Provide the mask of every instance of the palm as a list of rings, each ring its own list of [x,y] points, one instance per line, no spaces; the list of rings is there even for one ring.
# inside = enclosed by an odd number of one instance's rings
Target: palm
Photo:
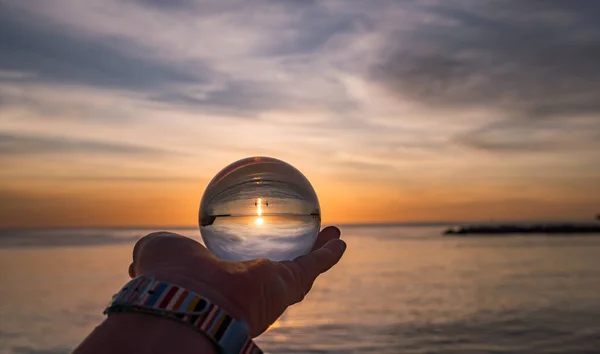
[[[319,274],[327,270],[339,260],[345,249],[345,244],[339,238],[339,229],[331,227],[325,229],[320,233],[312,252],[293,261],[277,262],[261,259],[244,262],[231,262],[218,259],[203,246],[194,240],[179,235],[168,233],[153,233],[140,240],[134,249],[134,261],[130,269],[130,276],[145,275],[153,275],[162,280],[172,282],[205,296],[230,313],[233,317],[244,320],[250,327],[252,337],[265,331],[285,310],[289,306],[302,300]]]

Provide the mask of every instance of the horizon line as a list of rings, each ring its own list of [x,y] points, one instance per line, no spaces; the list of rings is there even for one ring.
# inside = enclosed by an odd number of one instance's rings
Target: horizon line
[[[473,220],[469,221],[465,220],[459,221],[394,221],[368,222],[358,222],[322,223],[322,227],[327,226],[350,227],[389,226],[452,226],[468,224],[506,223],[549,223],[588,222],[599,221],[593,217],[589,219],[541,220]],[[88,226],[76,225],[66,225],[62,226],[8,226],[6,227],[0,226],[0,230],[20,230],[27,229],[31,230],[44,229],[66,230],[71,229],[155,229],[159,230],[176,229],[199,229],[198,225],[102,225],[92,225]]]

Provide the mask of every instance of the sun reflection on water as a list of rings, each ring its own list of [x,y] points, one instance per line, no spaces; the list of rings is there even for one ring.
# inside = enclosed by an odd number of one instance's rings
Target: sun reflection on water
[[[256,225],[263,225],[264,223],[264,219],[260,216],[262,216],[262,198],[257,198],[255,204],[257,208],[257,214],[258,216],[254,221]]]

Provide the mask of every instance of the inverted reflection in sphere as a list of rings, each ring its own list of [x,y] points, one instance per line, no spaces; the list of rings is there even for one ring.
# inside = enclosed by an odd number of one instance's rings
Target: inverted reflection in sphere
[[[233,261],[242,261],[259,258],[266,258],[277,261],[293,259],[310,251],[315,243],[321,220],[319,203],[315,191],[304,175],[294,167],[277,159],[265,157],[253,157],[240,160],[229,165],[219,172],[208,185],[202,198],[199,217],[201,235],[208,249],[220,258]]]

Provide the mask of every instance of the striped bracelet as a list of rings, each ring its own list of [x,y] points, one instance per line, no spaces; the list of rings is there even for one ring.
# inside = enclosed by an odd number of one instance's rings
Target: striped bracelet
[[[262,350],[254,343],[249,335],[249,328],[243,321],[235,320],[222,309],[199,295],[176,285],[160,281],[150,276],[141,276],[131,280],[115,295],[103,314],[124,313],[134,312],[151,314],[170,318],[184,323],[202,333],[218,346],[220,354],[263,354]]]

